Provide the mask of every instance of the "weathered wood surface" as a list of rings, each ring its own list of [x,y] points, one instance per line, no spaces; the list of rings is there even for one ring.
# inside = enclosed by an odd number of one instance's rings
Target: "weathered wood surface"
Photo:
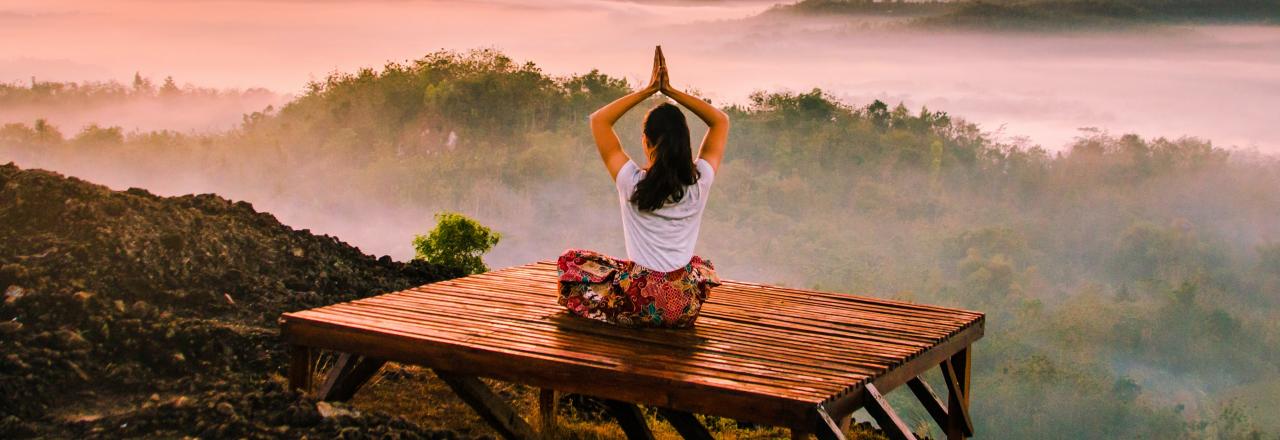
[[[555,263],[545,261],[412,288],[407,290],[283,315],[283,333],[290,344],[353,353],[377,359],[420,364],[439,370],[520,382],[534,386],[668,408],[805,429],[818,422],[814,407],[821,403],[838,419],[867,403],[866,383],[886,393],[963,350],[982,335],[984,315],[971,311],[835,293],[729,281],[713,290],[694,329],[632,330],[568,316],[557,302]]]

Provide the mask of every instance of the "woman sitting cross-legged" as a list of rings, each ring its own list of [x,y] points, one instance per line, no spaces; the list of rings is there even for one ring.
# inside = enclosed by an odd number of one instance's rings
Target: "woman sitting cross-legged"
[[[664,58],[659,47],[656,51],[652,78],[647,87],[622,97],[594,112],[590,118],[591,130],[603,162],[614,179],[619,198],[628,260],[618,259],[590,250],[570,249],[558,258],[559,302],[575,315],[630,327],[687,327],[693,324],[711,288],[721,283],[711,262],[693,254],[710,188],[722,159],[729,128],[728,116],[701,99],[675,89],[670,84]],[[644,121],[642,141],[647,161],[642,168],[623,151],[613,126],[628,110],[658,91],[688,108],[709,126],[695,160],[691,150],[689,129],[681,109],[667,101],[648,111]]]

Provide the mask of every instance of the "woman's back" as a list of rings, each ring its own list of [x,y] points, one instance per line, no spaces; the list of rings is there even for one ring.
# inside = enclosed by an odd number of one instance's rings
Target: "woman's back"
[[[701,220],[714,175],[713,167],[705,159],[697,159],[694,164],[699,176],[696,183],[686,186],[683,197],[675,202],[668,202],[659,208],[651,211],[641,210],[631,199],[636,186],[647,172],[630,160],[619,170],[615,183],[618,193],[621,210],[626,249],[629,259],[647,268],[658,271],[668,272],[687,265],[694,254],[694,249],[699,233]]]
[[[686,327],[693,325],[712,288],[721,284],[713,263],[693,254],[710,188],[722,159],[729,128],[728,116],[705,101],[676,89],[670,84],[660,47],[655,52],[653,76],[648,86],[618,98],[591,114],[589,118],[591,131],[602,160],[615,182],[621,209],[628,260],[623,260],[586,249],[567,249],[557,260],[559,303],[575,315],[631,327]],[[653,107],[644,118],[642,142],[649,165],[643,170],[624,152],[613,125],[631,108],[660,91],[690,110],[709,126],[694,161],[689,131],[683,111],[674,104],[664,102]]]

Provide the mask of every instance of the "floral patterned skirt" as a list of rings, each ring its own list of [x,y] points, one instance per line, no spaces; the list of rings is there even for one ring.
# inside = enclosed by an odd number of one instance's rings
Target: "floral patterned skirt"
[[[693,325],[711,288],[721,284],[711,262],[694,255],[686,266],[667,272],[654,271],[627,260],[616,259],[591,250],[569,249],[558,258],[559,303],[576,315],[628,327],[688,327]]]

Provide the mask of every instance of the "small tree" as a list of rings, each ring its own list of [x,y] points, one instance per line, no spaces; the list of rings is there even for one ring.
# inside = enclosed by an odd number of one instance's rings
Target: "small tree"
[[[501,235],[480,224],[474,220],[458,213],[449,212],[435,214],[437,226],[426,236],[419,235],[414,238],[413,243],[416,253],[416,258],[447,267],[459,269],[468,274],[482,273],[488,270],[482,259],[482,255],[488,251],[499,242]]]

